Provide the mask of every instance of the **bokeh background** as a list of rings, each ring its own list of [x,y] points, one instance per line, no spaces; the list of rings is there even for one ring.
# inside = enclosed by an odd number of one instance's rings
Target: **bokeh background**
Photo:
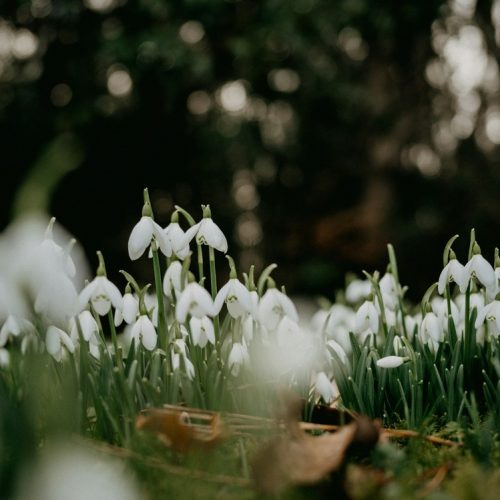
[[[13,216],[37,208],[51,213],[82,241],[93,263],[96,248],[104,251],[112,274],[122,267],[140,274],[145,263],[129,264],[125,250],[129,232],[140,216],[143,186],[149,187],[158,221],[166,226],[175,203],[200,216],[200,203],[211,203],[213,215],[230,239],[230,251],[245,271],[252,262],[259,268],[276,260],[280,265],[275,276],[296,294],[330,294],[343,283],[346,271],[385,269],[387,241],[396,245],[402,281],[411,285],[409,295],[416,298],[438,276],[444,244],[455,232],[463,236],[457,248],[465,253],[469,229],[475,226],[484,254],[491,256],[500,239],[500,79],[499,75],[500,1],[450,0],[446,1],[292,0],[3,0],[0,4],[0,224],[4,228]]]

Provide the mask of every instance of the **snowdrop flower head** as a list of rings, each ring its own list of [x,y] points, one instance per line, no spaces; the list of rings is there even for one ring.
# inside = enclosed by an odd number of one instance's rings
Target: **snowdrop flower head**
[[[215,314],[213,301],[207,290],[197,283],[193,281],[187,285],[180,296],[176,306],[176,318],[180,323],[184,323],[188,314],[202,319],[205,316],[214,316]]]
[[[164,229],[165,236],[169,242],[173,252],[179,259],[183,260],[191,253],[190,251],[189,242],[186,243],[186,233],[181,227],[178,221],[179,217],[176,209],[172,215],[170,224]]]
[[[348,360],[346,352],[340,344],[334,340],[328,340],[326,344],[328,348],[335,352],[335,353],[343,364],[346,365],[348,364]],[[329,350],[329,355],[332,360],[334,359]]]
[[[373,302],[369,296],[368,299],[361,305],[356,313],[355,317],[354,328],[355,333],[360,333],[369,328],[374,332],[378,332],[379,322],[379,314]]]
[[[8,341],[11,337],[19,337],[21,333],[21,328],[20,321],[15,317],[13,315],[9,315],[2,326],[0,330],[0,348],[6,345]]]
[[[104,261],[101,252],[97,252],[99,260],[99,266],[97,271],[97,275],[82,291],[79,296],[80,306],[83,309],[90,302],[97,313],[101,316],[106,315],[110,310],[112,306],[116,308],[121,309],[123,305],[122,295],[118,289],[106,276]]]
[[[47,351],[57,362],[61,361],[64,351],[64,347],[72,354],[75,350],[75,346],[73,342],[67,333],[61,329],[50,325],[46,333],[46,337],[45,342]]]
[[[425,315],[422,321],[420,329],[420,340],[424,343],[428,343],[432,341],[436,343],[444,341],[444,332],[441,326],[438,318],[434,312],[430,311],[425,314]]]
[[[386,369],[396,368],[402,365],[408,358],[403,357],[399,356],[388,356],[378,359],[376,363],[378,367]]]
[[[249,290],[238,280],[234,262],[231,257],[226,256],[230,262],[231,271],[230,272],[230,279],[219,291],[214,301],[215,311],[218,315],[224,302],[226,303],[229,313],[233,318],[237,318],[251,312],[253,307],[253,302]]]
[[[339,391],[334,382],[331,381],[323,371],[316,374],[315,389],[317,393],[319,393],[325,402],[325,403],[330,404],[340,396]]]
[[[497,299],[482,307],[479,311],[476,320],[475,325],[476,329],[480,328],[486,321],[491,322],[495,327],[489,330],[493,330],[494,334],[500,331],[500,300]]]
[[[363,280],[355,279],[349,283],[349,284],[346,288],[345,294],[346,300],[350,303],[354,304],[359,302],[367,297],[371,293],[372,287],[371,283],[367,280]]]
[[[397,296],[397,284],[393,274],[388,271],[384,275],[379,282],[380,291],[385,294],[395,297]]]
[[[79,332],[80,328],[82,336],[85,341],[94,343],[95,345],[99,345],[99,328],[95,319],[88,310],[84,310],[76,318],[72,318],[70,322],[70,337],[73,342],[77,343],[80,337]]]
[[[248,361],[248,352],[246,347],[243,343],[235,342],[232,346],[228,359],[228,364],[232,375],[236,376],[239,374],[241,366]]]
[[[462,281],[460,288],[461,293],[465,293],[471,279],[476,278],[487,290],[495,288],[496,282],[496,277],[494,269],[488,261],[481,255],[479,246],[475,241],[473,248],[474,254],[464,268]]]
[[[258,310],[258,318],[265,328],[271,331],[275,330],[283,317],[286,316],[294,322],[298,322],[298,316],[294,303],[284,293],[276,289],[274,281],[270,278],[268,278],[268,288],[260,300]]]
[[[132,324],[131,336],[135,341],[136,346],[142,343],[145,349],[152,351],[156,347],[157,341],[157,334],[154,326],[148,315],[145,313],[140,315],[133,325]]]
[[[464,280],[464,266],[457,260],[454,252],[450,249],[450,259],[446,265],[441,272],[439,277],[438,284],[438,294],[443,295],[447,284],[453,282],[460,286],[461,286]]]
[[[115,326],[119,326],[123,320],[128,324],[134,323],[136,319],[139,312],[139,302],[136,296],[133,295],[129,284],[128,283],[123,297],[122,308],[117,308],[115,311]]]
[[[147,201],[144,205],[141,219],[134,227],[130,235],[128,242],[128,249],[130,260],[136,260],[140,258],[151,244],[154,239],[162,253],[168,257],[172,256],[172,248],[170,242],[164,232],[163,228],[153,220],[151,207]]]
[[[187,245],[195,236],[197,244],[204,244],[224,253],[228,251],[228,246],[226,238],[221,230],[213,220],[212,221],[210,207],[207,205],[203,207],[203,219],[198,223],[194,225],[186,231],[183,245]]]
[[[186,277],[183,278],[183,267],[180,261],[174,260],[168,267],[165,273],[163,284],[163,290],[165,295],[170,299],[172,298],[174,294],[181,292],[184,288],[186,284]]]
[[[206,346],[208,342],[215,345],[215,336],[213,324],[210,318],[206,316],[201,318],[191,317],[189,322],[191,333],[191,338],[194,345],[198,345],[202,348]]]

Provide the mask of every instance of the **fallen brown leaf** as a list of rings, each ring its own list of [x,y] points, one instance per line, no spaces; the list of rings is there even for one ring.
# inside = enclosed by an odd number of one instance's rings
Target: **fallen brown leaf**
[[[140,430],[145,430],[153,432],[168,446],[180,453],[185,453],[193,449],[207,450],[211,449],[220,443],[224,437],[223,429],[221,423],[220,415],[215,413],[201,414],[195,414],[196,418],[206,421],[207,423],[203,425],[197,424],[192,424],[190,420],[190,415],[185,409],[170,408],[168,409],[155,409],[149,410],[138,416],[136,423],[136,428]]]

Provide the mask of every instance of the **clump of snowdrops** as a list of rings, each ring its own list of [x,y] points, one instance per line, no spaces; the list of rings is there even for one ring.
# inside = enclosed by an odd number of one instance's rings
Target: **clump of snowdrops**
[[[24,221],[7,230],[0,240],[0,374],[17,399],[27,396],[41,379],[45,380],[43,402],[38,407],[57,405],[68,409],[72,429],[95,437],[119,443],[128,443],[139,410],[168,403],[181,403],[200,408],[271,414],[277,390],[286,387],[304,397],[306,419],[318,401],[384,418],[386,425],[405,421],[408,426],[419,427],[431,417],[445,421],[478,420],[482,414],[500,412],[500,305],[499,294],[500,260],[496,253],[493,267],[482,255],[473,233],[466,265],[460,264],[451,248],[454,238],[445,247],[443,272],[425,295],[419,309],[405,301],[405,288],[400,285],[394,250],[389,246],[389,267],[382,277],[378,272],[350,282],[345,291],[345,299],[320,310],[310,319],[300,320],[293,302],[271,277],[274,263],[256,277],[253,267],[240,273],[228,253],[227,239],[212,218],[209,206],[203,206],[200,221],[180,207],[176,207],[166,228],[155,220],[148,193],[145,189],[142,215],[129,236],[128,249],[131,260],[146,259],[153,268],[154,283],[139,283],[130,273],[121,269],[122,281],[114,283],[107,278],[105,258],[99,251],[95,277],[85,280],[86,266],[77,243],[53,222]],[[229,280],[219,284],[217,266],[228,266]]]

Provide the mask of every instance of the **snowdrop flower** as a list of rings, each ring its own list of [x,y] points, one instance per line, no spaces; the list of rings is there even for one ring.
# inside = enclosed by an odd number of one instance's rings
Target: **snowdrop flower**
[[[242,322],[242,330],[243,336],[248,345],[253,339],[254,335],[254,331],[256,327],[254,318],[251,314],[247,314],[243,321]]]
[[[372,287],[370,282],[367,280],[363,280],[355,279],[346,287],[345,296],[347,301],[351,303],[356,303],[367,297],[371,292]]]
[[[5,369],[9,367],[10,363],[10,354],[8,350],[2,347],[1,349],[0,347],[0,368],[4,368]]]
[[[70,337],[74,343],[78,342],[79,338],[79,325],[80,327],[82,336],[84,340],[88,342],[90,341],[96,345],[100,344],[99,343],[99,328],[97,323],[95,319],[92,315],[89,310],[83,310],[77,317],[78,321],[73,318],[70,321]]]
[[[391,295],[389,296],[396,297],[397,295],[397,285],[396,281],[394,277],[391,272],[386,272],[382,278],[381,278],[379,283],[380,291],[384,294]]]
[[[86,285],[80,294],[79,298],[81,308],[85,308],[90,301],[96,312],[101,316],[106,315],[110,310],[112,304],[116,309],[121,309],[123,305],[122,295],[116,286],[112,282],[107,279],[103,258],[101,252],[98,252],[99,261],[99,265],[96,276],[93,281]]]
[[[56,219],[54,216],[50,220],[45,232],[44,239],[40,246],[40,248],[44,256],[44,259],[54,259],[61,267],[69,277],[74,277],[76,274],[76,266],[70,254],[71,250],[76,243],[75,239],[71,239],[65,251],[59,244],[54,241],[53,233],[53,229]]]
[[[448,332],[448,316],[449,318],[447,300],[440,297],[436,297],[432,299],[431,304],[432,309],[439,319],[440,327],[444,332]],[[453,322],[457,327],[460,321],[460,314],[458,308],[454,302],[450,301],[450,305],[451,315]]]
[[[172,254],[172,247],[164,232],[163,228],[153,220],[151,208],[149,204],[145,203],[140,221],[135,225],[130,235],[128,242],[128,249],[130,260],[138,260],[155,239],[161,251],[169,258]]]
[[[379,314],[372,300],[366,300],[359,308],[355,316],[354,326],[354,330],[356,333],[360,333],[369,328],[374,332],[378,332],[379,322]]]
[[[494,269],[488,261],[481,255],[479,245],[474,242],[474,254],[464,268],[462,280],[460,287],[461,293],[465,293],[471,278],[476,278],[485,288],[490,290],[494,288],[496,284],[496,277]]]
[[[474,307],[479,311],[484,307],[485,303],[485,299],[483,294],[479,293],[470,293],[469,298],[469,303],[471,312]],[[458,308],[460,317],[465,317],[466,298],[466,294],[459,294],[455,297],[454,301]]]
[[[497,336],[500,331],[500,300],[494,300],[494,301],[486,305],[480,310],[476,319],[475,326],[477,330],[486,321],[494,323],[493,333]]]
[[[242,317],[246,313],[250,313],[253,305],[251,296],[249,291],[237,278],[236,270],[234,266],[234,261],[229,257],[231,269],[229,281],[220,289],[214,301],[215,311],[218,315],[224,302],[226,302],[229,314],[234,318]]]
[[[203,348],[207,345],[207,341],[214,345],[215,345],[215,336],[213,324],[211,320],[206,315],[200,319],[192,316],[189,322],[191,333],[191,338],[194,345],[198,345]]]
[[[263,326],[272,331],[276,329],[281,319],[286,316],[295,322],[298,322],[298,315],[295,307],[292,301],[286,295],[275,288],[274,280],[269,279],[269,283],[268,288],[260,300],[258,310],[258,317]]]
[[[447,284],[454,281],[457,285],[461,286],[464,280],[464,267],[456,258],[454,252],[450,251],[450,260],[441,272],[439,277],[438,284],[438,294],[443,295]]]
[[[157,341],[157,334],[154,326],[152,322],[147,314],[141,314],[134,324],[132,326],[131,332],[131,336],[135,341],[136,347],[140,342],[147,350],[152,351],[156,347]]]
[[[421,319],[420,315],[414,317],[410,315],[406,315],[404,319],[405,329],[408,337],[411,341],[413,338],[416,330],[416,328],[418,332],[418,326],[421,321]]]
[[[182,369],[190,380],[193,380],[195,376],[195,369],[193,364],[190,360],[187,354],[187,349],[184,340],[180,339],[176,339],[173,344],[172,355],[172,367],[174,371],[176,371],[182,368]]]
[[[198,318],[202,318],[205,316],[214,316],[215,314],[214,305],[211,297],[207,290],[197,283],[195,282],[190,282],[186,287],[180,296],[176,306],[176,318],[179,323],[184,323],[188,314]]]
[[[278,345],[283,345],[290,342],[291,340],[295,340],[303,335],[303,333],[299,326],[297,322],[292,320],[288,316],[283,316],[278,325],[276,330],[276,334]]]
[[[63,348],[66,348],[72,354],[75,350],[75,346],[73,342],[67,333],[61,329],[54,326],[50,326],[47,331],[46,336],[45,342],[47,351],[57,362],[61,361],[63,354]]]
[[[324,372],[320,372],[316,374],[315,389],[318,394],[319,393],[325,402],[325,403],[330,404],[339,397],[339,392],[337,387],[335,383],[330,381],[330,380]]]
[[[198,223],[187,230],[183,241],[183,245],[188,245],[191,240],[195,237],[198,244],[205,244],[226,254],[228,247],[227,241],[223,233],[217,225],[213,221],[211,217],[211,212],[208,205],[203,208],[203,219]]]
[[[228,359],[228,365],[231,370],[231,374],[235,376],[239,374],[241,366],[248,361],[248,352],[246,347],[243,343],[235,342],[232,347]]]
[[[406,358],[398,356],[387,356],[380,359],[376,362],[377,366],[385,369],[396,368],[402,365],[408,358]]]
[[[172,215],[170,224],[164,229],[165,235],[169,242],[172,248],[173,252],[179,259],[184,260],[190,253],[189,241],[186,244],[186,235],[185,231],[183,231],[178,222],[178,213],[176,210]]]
[[[5,346],[8,341],[10,337],[18,337],[21,333],[21,326],[19,320],[13,316],[9,315],[0,330],[0,347]]]
[[[422,321],[420,329],[420,338],[423,343],[429,343],[429,341],[440,342],[444,341],[444,332],[440,325],[439,319],[434,312],[431,311],[426,313]]]
[[[182,279],[183,270],[182,265],[178,260],[172,262],[166,270],[163,282],[163,290],[165,295],[170,299],[172,298],[174,293],[176,295],[182,291],[185,286],[186,282],[186,278]]]
[[[340,360],[344,365],[348,365],[348,360],[346,352],[340,344],[334,340],[329,340],[326,344],[330,349],[334,351]],[[334,359],[330,352],[329,351],[329,355],[332,360]]]
[[[123,297],[122,308],[117,308],[115,311],[115,326],[119,326],[124,319],[127,324],[131,324],[135,322],[139,311],[139,301],[131,292],[130,286],[127,284],[126,292]]]

